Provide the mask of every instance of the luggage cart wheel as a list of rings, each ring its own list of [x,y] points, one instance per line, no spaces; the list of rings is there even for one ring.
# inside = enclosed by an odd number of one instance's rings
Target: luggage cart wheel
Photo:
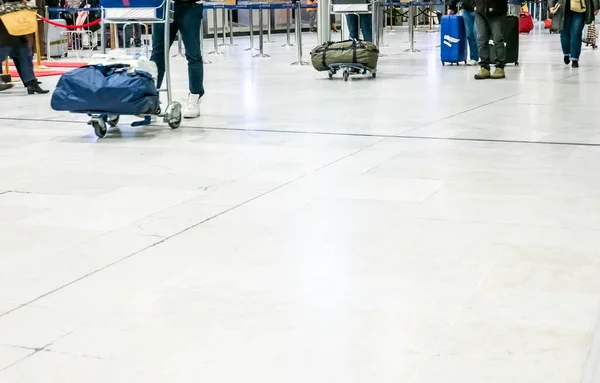
[[[346,70],[344,70],[343,75],[343,77],[344,81],[348,81],[349,76],[349,72]]]
[[[164,121],[173,129],[179,128],[182,119],[181,104],[178,102],[173,102],[168,105],[164,118]]]
[[[333,76],[333,73],[331,72],[329,72],[328,75],[331,80]]]
[[[95,133],[98,138],[105,138],[107,134],[108,130],[106,124],[102,118],[93,118],[91,121]]]
[[[119,122],[120,116],[118,115],[108,115],[107,120],[107,122],[111,127],[115,127]]]
[[[376,78],[377,75],[376,72],[373,72],[372,75],[373,78]]]

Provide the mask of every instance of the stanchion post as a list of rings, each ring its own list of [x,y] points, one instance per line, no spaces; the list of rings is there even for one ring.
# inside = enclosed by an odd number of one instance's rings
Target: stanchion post
[[[413,53],[415,52],[419,52],[419,50],[415,49],[414,32],[414,7],[415,7],[412,1],[409,4],[409,40],[410,48],[404,51]]]
[[[429,24],[428,28],[427,33],[432,33],[434,32],[433,27],[433,7],[430,5],[428,8],[428,14]]]
[[[212,62],[205,58],[204,43],[204,21],[202,18],[200,26],[200,49],[201,55],[203,59],[203,64],[211,64]]]
[[[51,47],[49,35],[49,30],[46,30],[45,36],[46,52],[46,60],[50,61],[51,59]],[[45,5],[44,10],[44,17],[49,20],[49,7]],[[44,28],[46,28],[46,24],[44,24]]]
[[[383,27],[384,17],[383,12],[384,8],[381,4],[381,0],[378,0],[374,3],[376,4],[376,8],[377,14],[376,12],[377,26],[377,36],[378,48],[387,46],[383,44]],[[387,55],[380,52],[378,57],[386,57]]]
[[[233,11],[232,9],[228,9],[228,14],[229,24],[228,22],[230,32],[229,37],[230,42],[229,43],[230,46],[236,46],[236,44],[234,42],[233,20]]]
[[[105,34],[106,32],[106,28],[104,20],[104,16],[102,13],[101,16],[100,28],[101,38],[101,52],[102,54],[106,54],[106,38]]]
[[[214,51],[210,52],[209,55],[221,55],[224,53],[219,51],[218,36],[217,14],[217,8],[213,5],[212,11],[213,13],[213,35]]]
[[[291,64],[293,66],[305,66],[310,64],[302,60],[302,38],[301,15],[301,2],[298,0],[296,0],[296,6],[295,29],[297,49],[297,61]]]
[[[340,41],[344,41],[346,39],[345,34],[346,16],[345,14],[341,14],[340,33]]]
[[[271,39],[272,31],[272,25],[273,11],[268,3],[267,13],[268,17],[267,24],[267,43],[273,43],[275,42]]]
[[[253,14],[253,8],[251,5],[249,8],[249,29],[250,47],[244,50],[246,51],[250,51],[251,53],[255,51],[254,44],[254,35]]]
[[[390,18],[389,16],[390,22],[390,28],[389,33],[395,33],[395,32],[393,28],[393,19],[395,8],[392,6],[391,5],[388,9],[390,14]]]
[[[253,56],[255,58],[266,58],[270,57],[269,55],[264,53],[264,40],[263,36],[264,24],[263,18],[264,10],[264,4],[260,2],[259,7],[259,53]]]
[[[111,49],[115,49],[115,35],[114,37],[115,29],[115,25],[113,24],[109,24],[109,28],[110,44]]]
[[[286,43],[281,47],[292,47],[294,44],[291,43],[291,17],[292,9],[288,8],[287,10],[286,8]]]
[[[384,43],[384,34],[385,12],[385,8],[380,2],[378,7],[379,9],[379,21],[380,19],[379,26],[379,32],[380,36],[379,39],[380,47],[387,47],[388,45]]]
[[[222,44],[221,42],[220,46],[228,46],[230,45],[226,42],[226,23],[227,25],[226,16],[226,9],[224,8],[222,8]]]

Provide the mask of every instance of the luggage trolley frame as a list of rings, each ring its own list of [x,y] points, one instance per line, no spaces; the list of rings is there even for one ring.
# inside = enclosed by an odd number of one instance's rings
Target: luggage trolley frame
[[[330,10],[332,14],[338,14],[342,15],[353,14],[357,15],[366,14],[373,16],[373,0],[331,0]],[[376,78],[377,68],[370,68],[361,64],[353,63],[334,63],[329,65],[329,69],[328,74],[331,79],[338,71],[342,71],[344,81],[347,81],[350,75],[360,74],[365,75],[370,72],[372,77]]]
[[[180,103],[172,99],[172,86],[170,66],[170,24],[174,18],[173,0],[156,0],[151,4],[152,0],[129,0],[128,5],[124,6],[125,0],[101,0],[102,25],[101,30],[102,46],[105,47],[105,24],[127,24],[132,23],[155,24],[164,23],[165,67],[165,80],[166,88],[158,91],[167,93],[167,108],[164,113],[163,121],[168,124],[170,128],[177,129],[180,125],[182,118],[182,107]],[[104,138],[108,132],[108,125],[113,127],[118,124],[120,116],[109,112],[87,112],[91,119],[89,123],[93,126],[96,135],[100,138]],[[152,115],[144,115],[144,120],[134,122],[131,126],[139,126],[150,125]],[[162,115],[159,110],[158,116]]]

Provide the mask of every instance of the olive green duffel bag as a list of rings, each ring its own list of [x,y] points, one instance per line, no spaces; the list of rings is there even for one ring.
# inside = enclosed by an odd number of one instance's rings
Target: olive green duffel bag
[[[360,64],[370,69],[376,69],[378,60],[379,49],[372,42],[349,40],[340,42],[328,42],[318,46],[311,51],[311,59],[313,67],[319,71],[325,71],[329,70],[329,65],[334,64]]]

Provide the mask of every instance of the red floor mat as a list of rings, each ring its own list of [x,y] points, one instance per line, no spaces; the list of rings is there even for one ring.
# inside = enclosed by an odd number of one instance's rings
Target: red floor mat
[[[41,65],[51,68],[79,68],[84,66],[88,64],[84,62],[74,62],[52,61],[42,61]],[[35,62],[34,65],[36,64]]]
[[[42,77],[53,76],[59,76],[65,73],[65,71],[53,70],[36,70],[34,71],[36,78]],[[16,70],[12,69],[9,72],[10,74],[13,79],[18,78],[19,78],[18,73]]]

